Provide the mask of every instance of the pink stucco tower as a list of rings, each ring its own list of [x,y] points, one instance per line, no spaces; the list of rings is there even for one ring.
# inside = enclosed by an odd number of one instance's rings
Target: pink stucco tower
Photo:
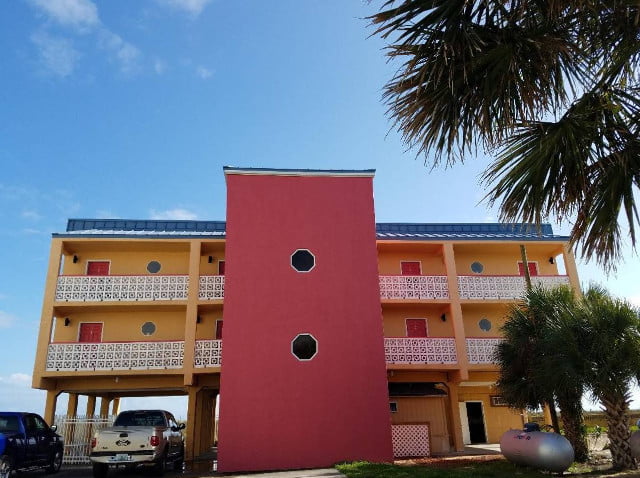
[[[227,222],[224,359],[221,378],[221,404],[219,430],[218,470],[222,472],[323,467],[347,460],[392,461],[392,448],[378,275],[372,181],[374,171],[328,171],[225,168],[227,187]]]

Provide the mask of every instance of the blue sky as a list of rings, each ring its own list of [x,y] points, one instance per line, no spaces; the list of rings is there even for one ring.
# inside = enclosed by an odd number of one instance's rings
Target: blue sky
[[[0,409],[44,410],[43,393],[29,389],[51,233],[63,230],[69,217],[225,219],[223,165],[291,168],[376,169],[375,192],[377,221],[440,222],[496,222],[496,213],[480,202],[484,194],[477,177],[490,160],[470,157],[465,164],[432,172],[404,146],[385,115],[380,92],[397,67],[384,59],[384,42],[373,37],[364,17],[375,12],[381,1],[297,0],[226,2],[218,0],[13,0],[4,4],[0,24],[0,254],[3,270],[0,276]],[[579,265],[582,281],[598,280],[617,294],[640,304],[640,260],[629,249],[615,276],[606,277],[595,264]],[[567,233],[566,223],[555,231]]]

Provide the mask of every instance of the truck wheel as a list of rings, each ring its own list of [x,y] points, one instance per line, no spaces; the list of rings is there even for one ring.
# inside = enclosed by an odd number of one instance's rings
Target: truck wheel
[[[173,467],[174,471],[179,471],[179,472],[183,471],[184,457],[184,444],[181,449],[180,453],[177,458],[174,462]]]
[[[11,459],[8,455],[0,456],[0,478],[9,478],[13,470],[13,464]]]
[[[96,478],[106,478],[108,474],[108,470],[109,468],[108,464],[102,463],[93,463],[93,477]]]
[[[163,476],[166,470],[166,461],[167,457],[164,453],[159,460],[155,464],[153,468],[154,475],[157,476]]]
[[[62,465],[63,457],[63,451],[59,449],[56,450],[49,463],[46,469],[46,473],[52,474],[57,473],[60,469]]]

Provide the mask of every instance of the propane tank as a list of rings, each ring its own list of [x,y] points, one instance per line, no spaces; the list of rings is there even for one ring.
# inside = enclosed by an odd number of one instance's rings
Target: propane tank
[[[565,471],[574,462],[574,451],[568,440],[559,434],[536,431],[530,432],[519,430],[509,430],[503,434],[500,440],[501,453],[510,461],[515,464],[522,465],[558,473]]]

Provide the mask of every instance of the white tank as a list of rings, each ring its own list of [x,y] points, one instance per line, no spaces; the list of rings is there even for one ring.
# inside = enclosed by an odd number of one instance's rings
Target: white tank
[[[531,432],[525,432],[521,430],[509,430],[503,434],[500,440],[500,446],[502,454],[513,463],[553,472],[563,472],[574,462],[574,451],[569,441],[560,434],[535,431]]]

